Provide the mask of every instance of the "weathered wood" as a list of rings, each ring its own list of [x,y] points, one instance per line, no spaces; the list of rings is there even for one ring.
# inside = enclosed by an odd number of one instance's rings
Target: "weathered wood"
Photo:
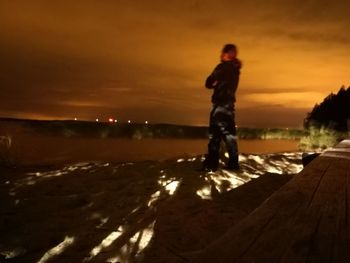
[[[336,147],[326,152],[314,160],[298,175],[274,194],[252,213],[220,238],[212,243],[204,250],[195,255],[191,262],[306,262],[350,262],[349,199],[350,179],[350,141],[344,141]]]

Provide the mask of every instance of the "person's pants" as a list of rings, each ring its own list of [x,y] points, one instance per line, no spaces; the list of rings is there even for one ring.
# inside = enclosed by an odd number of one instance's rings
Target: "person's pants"
[[[229,167],[233,167],[238,166],[238,151],[236,131],[234,109],[232,106],[216,106],[214,105],[212,109],[210,114],[209,137],[208,150],[208,154],[204,163],[208,168],[217,169],[219,164],[219,158],[221,139],[225,142],[229,158],[227,165]]]

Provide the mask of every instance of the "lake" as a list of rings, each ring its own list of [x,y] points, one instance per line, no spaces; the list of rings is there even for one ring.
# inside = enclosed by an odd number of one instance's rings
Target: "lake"
[[[207,140],[203,139],[143,139],[139,140],[133,139],[124,139],[108,138],[104,139],[98,138],[68,138],[56,136],[47,136],[32,134],[21,134],[12,138],[11,157],[15,159],[16,163],[25,165],[38,164],[51,164],[84,161],[130,162],[148,160],[161,160],[177,158],[185,156],[193,156],[206,153],[207,149]],[[270,153],[298,151],[298,140],[239,140],[239,151],[242,153]]]

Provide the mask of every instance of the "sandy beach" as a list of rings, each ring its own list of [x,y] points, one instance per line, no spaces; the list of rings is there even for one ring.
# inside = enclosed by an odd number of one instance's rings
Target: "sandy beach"
[[[256,208],[277,189],[287,182],[301,169],[300,160],[300,153],[283,153],[259,155],[245,154],[240,156],[243,171],[235,173],[222,170],[211,174],[195,171],[200,165],[202,156],[161,161],[147,161],[127,163],[87,162],[72,163],[64,165],[28,166],[13,168],[1,168],[0,189],[1,210],[0,225],[0,262],[166,262],[181,258],[184,253],[200,249],[214,240]]]

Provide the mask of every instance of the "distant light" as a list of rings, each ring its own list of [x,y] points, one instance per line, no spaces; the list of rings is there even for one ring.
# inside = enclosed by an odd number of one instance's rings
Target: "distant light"
[[[109,118],[108,121],[110,122],[114,122],[113,118]]]
[[[96,118],[96,122],[99,122],[99,120],[100,119]]]
[[[115,118],[114,122],[117,123],[118,122]]]
[[[128,123],[131,123],[131,120],[128,120]]]
[[[75,121],[77,121],[77,118],[74,118]]]
[[[148,121],[146,119],[145,124],[148,124]]]

